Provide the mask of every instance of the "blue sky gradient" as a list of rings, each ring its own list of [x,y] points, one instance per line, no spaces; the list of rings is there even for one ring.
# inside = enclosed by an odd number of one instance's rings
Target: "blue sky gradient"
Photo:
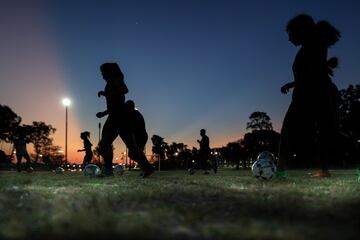
[[[196,139],[200,138],[199,129],[206,128],[213,147],[225,145],[242,137],[250,114],[255,111],[266,111],[271,118],[276,131],[280,131],[282,121],[292,96],[280,94],[280,87],[292,79],[291,64],[298,49],[288,42],[285,26],[288,20],[299,13],[307,13],[317,20],[327,20],[342,32],[342,38],[329,52],[329,56],[338,56],[341,65],[335,72],[334,81],[340,89],[360,82],[360,69],[358,65],[360,54],[360,29],[360,3],[356,1],[264,1],[189,1],[104,1],[12,1],[1,1],[0,6],[1,53],[0,58],[0,102],[7,105],[24,118],[25,123],[40,119],[58,128],[55,143],[63,147],[63,109],[59,99],[66,95],[72,99],[73,105],[70,110],[74,127],[71,132],[72,146],[81,147],[80,131],[87,130],[93,133],[92,140],[96,145],[99,120],[94,115],[105,108],[105,100],[97,97],[97,92],[105,86],[98,67],[105,62],[118,62],[123,71],[130,92],[126,97],[133,100],[145,118],[149,135],[157,134],[164,137],[167,142],[183,142],[190,146],[197,146]],[[116,151],[123,151],[123,144],[117,139]],[[82,159],[82,154],[73,153],[76,158]],[[42,80],[44,70],[48,70],[46,77]],[[44,101],[50,106],[44,109]],[[148,142],[148,154],[152,145]]]

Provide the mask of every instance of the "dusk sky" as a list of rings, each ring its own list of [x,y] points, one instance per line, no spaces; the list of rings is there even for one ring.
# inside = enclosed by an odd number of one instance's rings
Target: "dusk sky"
[[[106,108],[105,98],[97,98],[97,92],[104,89],[105,84],[98,67],[105,62],[117,62],[124,73],[129,92],[125,98],[135,100],[137,107],[144,116],[149,136],[156,134],[164,137],[166,142],[179,142],[198,147],[199,129],[206,128],[212,147],[220,147],[243,137],[250,114],[255,111],[265,111],[270,116],[275,130],[280,131],[283,118],[291,99],[291,93],[287,95],[281,94],[280,88],[283,84],[292,80],[292,61],[298,49],[289,42],[285,29],[288,20],[300,13],[307,13],[317,21],[327,20],[342,32],[342,39],[329,50],[329,57],[335,56],[339,57],[339,68],[335,70],[334,83],[341,89],[360,82],[360,13],[360,1],[273,0],[203,1],[198,0],[160,1],[110,1],[106,0],[90,1],[76,1],[0,0],[0,104],[8,106],[24,119],[22,123],[29,124],[33,121],[42,121],[55,127],[54,143],[64,148],[65,140],[65,109],[61,102],[62,98],[69,97],[73,103],[69,109],[69,136],[68,157],[70,161],[82,162],[84,153],[75,152],[82,147],[80,132],[86,130],[91,131],[91,141],[95,147],[98,141],[98,122],[105,123],[106,117],[100,120],[94,115]],[[126,149],[119,137],[115,143],[117,157]],[[147,154],[151,154],[151,139],[147,145]]]

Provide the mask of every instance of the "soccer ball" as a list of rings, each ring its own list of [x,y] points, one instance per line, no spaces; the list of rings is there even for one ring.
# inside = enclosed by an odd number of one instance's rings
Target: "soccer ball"
[[[99,176],[101,174],[101,170],[97,165],[93,164],[88,164],[84,169],[84,176],[88,176],[93,177]]]
[[[65,170],[61,167],[57,167],[55,170],[56,175],[57,174],[60,174],[64,172]]]
[[[273,162],[275,162],[275,158],[274,154],[270,153],[272,152],[266,151],[261,152],[258,156],[257,159],[257,160],[261,159],[265,159],[269,160]]]
[[[25,170],[29,173],[32,173],[34,170],[34,168],[30,167],[29,167]]]
[[[259,160],[255,161],[251,168],[254,176],[258,179],[264,180],[268,180],[272,178],[274,175],[276,171],[276,166],[273,161],[272,161],[268,159],[257,159]]]
[[[122,165],[118,165],[114,167],[113,172],[115,174],[121,176],[124,174],[124,167]]]
[[[188,171],[189,174],[191,175],[195,174],[195,169],[193,168],[189,168]]]

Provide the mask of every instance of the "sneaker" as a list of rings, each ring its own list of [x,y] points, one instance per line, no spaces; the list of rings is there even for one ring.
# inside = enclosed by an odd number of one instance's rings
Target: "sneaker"
[[[315,177],[330,177],[331,175],[329,171],[327,170],[320,170],[316,172],[312,175]]]
[[[275,172],[275,178],[280,179],[284,179],[288,178],[288,172],[284,170],[282,171],[279,170]]]

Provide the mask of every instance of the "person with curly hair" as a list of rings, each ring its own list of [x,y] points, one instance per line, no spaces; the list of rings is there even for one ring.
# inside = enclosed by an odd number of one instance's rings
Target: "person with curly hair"
[[[293,87],[292,101],[285,116],[281,132],[281,139],[279,149],[278,170],[276,174],[277,177],[287,177],[287,162],[298,151],[300,142],[312,142],[315,147],[316,159],[320,164],[321,170],[315,173],[314,176],[321,177],[329,177],[330,173],[328,169],[327,163],[330,157],[332,157],[331,150],[338,128],[338,116],[339,94],[336,85],[332,82],[333,70],[338,64],[337,58],[328,59],[328,48],[335,44],[340,38],[340,32],[326,21],[320,21],[316,23],[310,15],[302,14],[295,17],[288,22],[286,29],[291,43],[296,46],[301,46],[295,58],[292,66],[294,81],[288,83],[281,87],[281,92],[285,94]]]
[[[150,176],[154,171],[154,169],[148,161],[143,151],[143,146],[139,147],[136,141],[135,134],[130,124],[131,123],[130,118],[126,110],[125,101],[125,96],[128,92],[128,89],[124,81],[124,76],[117,63],[105,63],[100,66],[100,68],[103,78],[107,82],[104,91],[98,91],[98,97],[105,96],[107,105],[107,109],[103,112],[99,112],[95,115],[99,118],[109,115],[104,125],[102,132],[102,137],[99,143],[99,152],[104,158],[105,171],[104,176],[113,176],[113,171],[112,167],[113,155],[112,143],[119,135],[129,150],[129,157],[137,162],[143,173],[142,175],[144,178]]]

